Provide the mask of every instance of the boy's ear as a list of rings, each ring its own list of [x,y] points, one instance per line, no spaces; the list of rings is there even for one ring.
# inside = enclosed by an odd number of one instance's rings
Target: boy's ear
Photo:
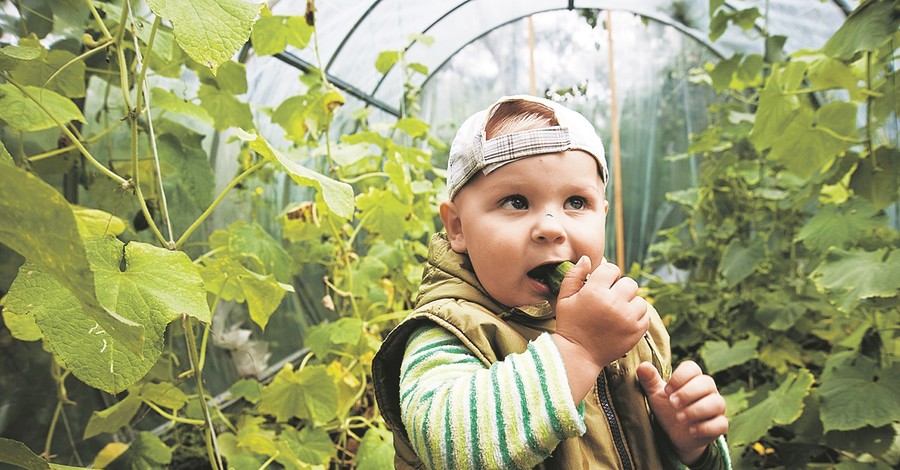
[[[462,222],[459,216],[458,206],[453,201],[445,201],[440,204],[440,216],[448,236],[449,241],[453,251],[461,254],[467,251],[466,245],[462,229]]]

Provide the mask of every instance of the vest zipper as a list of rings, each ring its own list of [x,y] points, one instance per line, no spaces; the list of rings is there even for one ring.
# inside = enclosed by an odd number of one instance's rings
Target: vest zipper
[[[627,452],[619,423],[613,410],[611,401],[607,391],[606,382],[605,371],[601,370],[597,380],[598,395],[602,410],[609,424],[615,447],[620,458],[623,464],[623,468],[627,470],[632,470],[633,466]]]

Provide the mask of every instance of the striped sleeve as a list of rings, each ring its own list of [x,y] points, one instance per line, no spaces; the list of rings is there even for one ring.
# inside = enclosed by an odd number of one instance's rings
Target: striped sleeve
[[[417,329],[408,340],[401,368],[400,396],[401,402],[401,417],[415,451],[428,468],[531,468],[547,458],[562,439],[579,436],[586,431],[582,406],[576,406],[570,392],[561,356],[550,335],[544,334],[529,344],[525,352],[511,355],[487,368],[451,333],[436,324]]]

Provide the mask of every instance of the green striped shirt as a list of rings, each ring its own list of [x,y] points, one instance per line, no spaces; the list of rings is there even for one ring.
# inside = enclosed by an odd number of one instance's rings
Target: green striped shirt
[[[401,369],[400,388],[401,416],[414,449],[428,468],[531,468],[546,459],[562,439],[579,436],[586,432],[582,406],[576,406],[570,392],[561,355],[549,334],[543,334],[529,344],[525,352],[511,355],[487,368],[453,335],[438,325],[421,327],[409,337]]]

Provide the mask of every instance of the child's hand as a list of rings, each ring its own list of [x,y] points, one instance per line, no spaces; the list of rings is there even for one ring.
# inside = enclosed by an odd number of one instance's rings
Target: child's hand
[[[638,285],[632,278],[621,277],[621,271],[616,265],[603,261],[591,273],[591,260],[584,255],[567,273],[561,285],[556,305],[557,326],[556,333],[575,345],[595,365],[601,367],[619,358],[634,347],[648,329],[650,318],[646,301],[637,295]]]
[[[728,430],[728,421],[725,415],[725,399],[719,394],[713,378],[703,374],[699,366],[691,361],[686,361],[678,366],[667,383],[663,381],[655,367],[647,362],[642,363],[637,370],[638,377],[647,396],[652,412],[673,443],[681,461],[688,465],[696,462],[702,455],[708,445]]]

